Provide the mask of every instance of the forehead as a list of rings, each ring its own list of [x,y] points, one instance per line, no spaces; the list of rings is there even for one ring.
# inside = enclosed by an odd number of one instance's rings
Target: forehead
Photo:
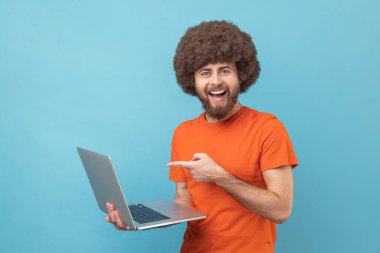
[[[234,62],[218,62],[216,63],[210,63],[200,68],[199,70],[206,69],[217,69],[225,67],[229,67],[233,69],[237,68],[236,67],[236,63]]]

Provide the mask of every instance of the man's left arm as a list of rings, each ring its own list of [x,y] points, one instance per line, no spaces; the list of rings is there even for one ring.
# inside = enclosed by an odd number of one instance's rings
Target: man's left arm
[[[249,184],[237,178],[229,173],[213,161],[207,154],[201,153],[196,153],[191,161],[177,161],[166,164],[168,166],[174,166],[187,168],[197,182],[213,182],[224,189],[237,200],[242,204],[255,213],[276,223],[284,223],[290,216],[293,204],[293,178],[292,169],[290,165],[283,166],[264,171],[263,174],[264,180],[267,186],[267,190]]]
[[[291,213],[293,204],[293,175],[291,166],[288,165],[264,171],[263,174],[264,180],[267,186],[267,189],[263,189],[258,187],[253,186],[235,177],[227,172],[222,174],[215,182],[218,185],[224,189],[242,204],[255,213],[276,223],[283,223],[288,219]]]

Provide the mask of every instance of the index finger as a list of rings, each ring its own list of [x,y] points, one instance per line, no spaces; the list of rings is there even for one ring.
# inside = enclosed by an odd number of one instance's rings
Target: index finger
[[[168,167],[179,167],[191,169],[193,166],[193,162],[191,161],[172,161],[174,162],[170,162],[165,165]]]

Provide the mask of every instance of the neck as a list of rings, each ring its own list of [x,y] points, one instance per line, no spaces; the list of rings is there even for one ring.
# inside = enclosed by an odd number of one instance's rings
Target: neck
[[[221,119],[217,119],[213,118],[206,113],[205,116],[206,121],[211,123],[215,123],[224,121],[228,119],[234,115],[236,113],[237,113],[242,106],[238,100],[233,107],[227,115]]]

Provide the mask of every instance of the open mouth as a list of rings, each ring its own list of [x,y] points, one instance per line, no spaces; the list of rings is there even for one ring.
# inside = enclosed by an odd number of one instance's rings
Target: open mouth
[[[219,97],[223,97],[227,92],[227,90],[218,90],[216,91],[209,91],[208,94],[209,96],[217,98]]]

